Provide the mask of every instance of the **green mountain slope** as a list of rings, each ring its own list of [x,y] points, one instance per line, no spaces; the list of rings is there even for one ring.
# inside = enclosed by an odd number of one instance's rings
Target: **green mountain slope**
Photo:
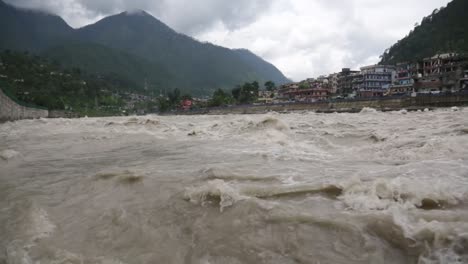
[[[105,18],[92,25],[79,29],[70,28],[60,17],[35,11],[14,8],[0,1],[0,49],[25,50],[49,57],[67,66],[79,67],[88,72],[99,74],[115,74],[141,87],[146,79],[152,89],[169,89],[178,88],[196,95],[208,95],[218,88],[231,88],[239,84],[256,80],[262,83],[270,79],[279,85],[289,81],[277,68],[250,52],[233,50],[206,43],[202,43],[190,37],[176,32],[144,11],[130,13],[126,12]]]
[[[168,86],[172,86],[171,80],[176,80],[175,76],[171,75],[163,66],[157,65],[146,60],[133,55],[97,44],[81,42],[71,42],[66,44],[49,49],[42,53],[44,56],[60,62],[69,67],[74,67],[84,69],[91,74],[99,75],[99,74],[119,76],[133,83],[133,86],[143,87],[145,82],[153,84],[150,88],[157,89]]]
[[[269,79],[277,84],[281,84],[290,81],[282,78],[282,74],[278,74],[279,72],[277,68],[273,65],[265,61],[250,51],[246,49],[238,49],[234,51],[244,62],[248,64],[252,67],[262,76],[275,76],[276,78]],[[265,83],[263,82],[269,80],[264,79],[260,81],[259,79],[260,83]]]
[[[445,7],[435,11],[429,16],[424,18],[420,25],[416,27],[409,35],[395,44],[382,55],[381,64],[393,64],[398,62],[419,60],[425,57],[429,57],[438,53],[455,52],[459,52],[464,53],[468,52],[468,21],[467,17],[468,5],[468,0],[454,0]]]
[[[200,88],[229,88],[246,81],[259,81],[272,80],[278,83],[283,83],[288,81],[278,69],[251,53],[243,53],[207,43],[201,43],[185,35],[177,33],[161,22],[144,11],[136,13],[124,12],[120,14],[108,17],[92,25],[79,29],[80,40],[98,43],[142,57],[160,65],[165,65],[169,71],[178,76],[180,80],[179,84],[183,88],[195,87]],[[268,72],[263,68],[269,68]]]

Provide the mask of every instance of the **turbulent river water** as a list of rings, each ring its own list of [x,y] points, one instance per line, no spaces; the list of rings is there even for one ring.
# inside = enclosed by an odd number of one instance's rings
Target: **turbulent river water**
[[[228,264],[249,263],[334,263],[468,263],[468,108],[419,112],[378,112],[368,108],[357,114],[317,114],[309,112],[284,114],[208,116],[153,116],[101,118],[27,120],[0,124],[0,264],[164,263]]]

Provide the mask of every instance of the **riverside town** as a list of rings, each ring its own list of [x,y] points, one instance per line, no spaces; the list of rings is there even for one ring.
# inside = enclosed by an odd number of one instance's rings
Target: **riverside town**
[[[447,53],[438,55],[414,62],[402,62],[395,65],[374,65],[361,67],[359,71],[343,68],[341,72],[297,82],[281,85],[275,92],[262,92],[259,100],[267,103],[284,102],[311,102],[326,101],[332,99],[342,99],[388,97],[393,96],[410,96],[415,97],[419,95],[442,95],[468,92],[468,58],[467,54]]]
[[[0,95],[0,120],[9,120],[44,117],[67,117],[121,115],[160,113],[190,114],[205,113],[259,113],[267,111],[310,110],[329,112],[341,111],[348,112],[360,111],[363,107],[373,107],[383,110],[394,110],[409,108],[416,110],[434,106],[463,105],[468,99],[468,55],[464,53],[443,53],[412,62],[400,62],[393,65],[379,64],[361,67],[359,71],[344,67],[340,72],[295,82],[276,85],[273,81],[265,81],[264,88],[256,81],[238,85],[231,90],[210,88],[206,91],[214,91],[211,96],[203,95],[194,96],[188,91],[158,87],[145,80],[141,88],[129,90],[124,82],[114,80],[109,77],[82,74],[79,69],[65,70],[51,64],[46,60],[29,55],[6,51],[0,54],[0,87],[4,91]],[[56,96],[52,94],[74,88],[79,92],[77,96],[68,95]],[[44,90],[57,86],[58,92]],[[397,104],[388,101],[392,99],[400,100]],[[33,70],[24,70],[26,65]]]

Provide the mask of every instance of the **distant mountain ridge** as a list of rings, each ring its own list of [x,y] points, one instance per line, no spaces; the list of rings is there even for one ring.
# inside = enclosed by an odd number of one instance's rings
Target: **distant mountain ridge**
[[[107,17],[91,25],[76,29],[70,27],[58,16],[15,8],[0,1],[0,49],[26,50],[43,54],[66,65],[78,67],[97,73],[108,74],[117,74],[123,76],[137,85],[142,85],[147,80],[153,89],[178,88],[198,94],[209,94],[217,88],[231,88],[238,84],[257,80],[261,83],[271,80],[280,85],[289,81],[277,68],[249,51],[228,49],[208,43],[202,43],[188,36],[178,33],[145,11],[129,11]]]
[[[394,64],[398,62],[414,61],[440,53],[456,52],[463,53],[468,53],[468,20],[466,14],[468,10],[468,0],[453,0],[445,8],[437,9],[430,15],[424,18],[420,25],[416,26],[414,30],[412,30],[408,36],[399,41],[386,51],[382,56],[381,64]]]

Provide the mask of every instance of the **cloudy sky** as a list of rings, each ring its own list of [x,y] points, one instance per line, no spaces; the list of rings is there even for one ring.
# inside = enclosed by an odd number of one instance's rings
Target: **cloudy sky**
[[[356,68],[377,62],[384,50],[403,37],[419,22],[436,8],[446,5],[451,0],[393,0],[389,1],[373,0],[5,0],[10,4],[28,8],[39,9],[61,15],[72,27],[80,27],[96,21],[106,16],[127,10],[144,9],[176,30],[199,39],[230,48],[247,48],[275,65],[288,77],[296,81],[307,78],[339,71],[342,67]]]

